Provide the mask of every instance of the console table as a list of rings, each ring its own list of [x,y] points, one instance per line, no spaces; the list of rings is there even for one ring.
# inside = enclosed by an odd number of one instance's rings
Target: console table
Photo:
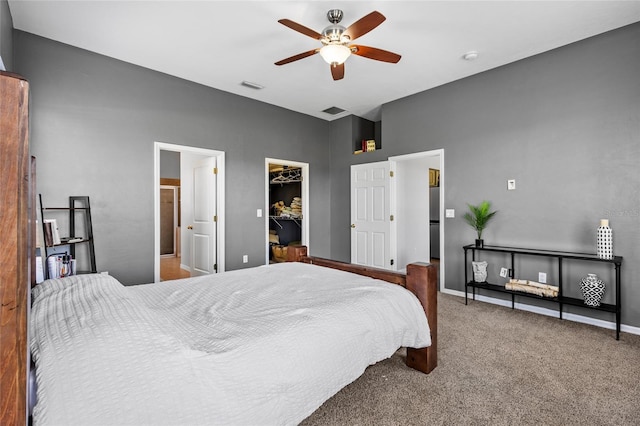
[[[614,313],[616,320],[616,340],[619,340],[621,319],[621,302],[620,298],[621,276],[621,266],[623,258],[615,255],[612,259],[601,259],[594,254],[566,252],[560,251],[531,249],[512,247],[488,246],[478,247],[472,244],[463,246],[465,257],[465,306],[468,302],[468,288],[472,289],[473,300],[475,300],[476,289],[481,289],[510,294],[512,303],[512,309],[515,308],[515,297],[518,296],[545,300],[557,303],[559,307],[559,318],[562,319],[564,305],[580,306],[585,308]],[[471,252],[471,260],[476,262],[476,258],[482,252],[498,252],[510,255],[511,267],[508,271],[509,278],[515,278],[515,256],[537,256],[557,259],[558,271],[557,285],[559,288],[558,297],[546,297],[524,292],[509,290],[503,285],[486,282],[477,282],[473,279],[468,279],[471,264],[468,260],[468,253]],[[614,291],[614,304],[601,303],[599,307],[586,305],[582,299],[563,296],[563,260],[571,260],[609,263],[615,267],[615,285],[607,285],[608,291]]]

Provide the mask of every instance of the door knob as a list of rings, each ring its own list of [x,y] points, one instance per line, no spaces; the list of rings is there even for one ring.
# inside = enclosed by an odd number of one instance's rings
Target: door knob
[[[351,224],[351,228],[355,228],[356,227],[355,224]]]
[[[189,230],[192,230],[193,228],[194,227],[190,225],[186,228]]]

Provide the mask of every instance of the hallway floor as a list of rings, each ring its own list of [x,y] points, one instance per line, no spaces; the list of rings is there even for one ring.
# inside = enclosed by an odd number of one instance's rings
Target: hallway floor
[[[160,273],[160,277],[161,281],[165,281],[177,279],[190,277],[190,273],[185,270],[180,268],[180,264],[181,258],[173,256],[174,257],[161,257]]]

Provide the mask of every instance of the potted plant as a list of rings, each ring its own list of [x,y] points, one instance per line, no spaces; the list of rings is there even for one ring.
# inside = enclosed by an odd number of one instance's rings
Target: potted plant
[[[491,203],[487,201],[483,201],[478,205],[476,206],[468,204],[470,211],[463,215],[464,220],[473,228],[477,231],[477,238],[475,242],[476,247],[483,247],[482,233],[489,222],[498,211],[491,211]]]

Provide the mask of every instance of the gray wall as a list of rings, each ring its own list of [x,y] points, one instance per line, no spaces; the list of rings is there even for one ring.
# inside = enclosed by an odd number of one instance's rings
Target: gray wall
[[[329,159],[328,140],[331,130],[328,122],[202,86],[19,31],[14,31],[14,54],[16,69],[31,82],[31,151],[37,158],[37,186],[47,205],[63,205],[68,195],[89,195],[91,200],[98,271],[106,270],[126,284],[153,282],[153,156],[153,142],[157,141],[226,151],[226,265],[228,270],[264,263],[266,245],[264,218],[256,218],[256,208],[264,208],[265,156],[309,163],[312,216],[310,223],[310,241],[314,254],[326,257],[330,255],[329,215]],[[248,254],[250,262],[242,265],[242,254]]]
[[[180,179],[180,174],[181,170],[180,165],[180,152],[162,150],[160,153],[160,177],[170,179]]]
[[[463,290],[463,245],[474,242],[474,232],[461,218],[468,204],[490,199],[499,213],[483,235],[486,243],[595,253],[595,231],[601,218],[609,218],[614,232],[614,252],[626,258],[622,270],[622,317],[625,324],[640,326],[640,289],[637,285],[640,232],[640,23],[608,33],[384,105],[382,111],[382,151],[354,156],[349,154],[346,141],[335,139],[332,160],[332,200],[342,200],[332,206],[332,231],[348,225],[349,212],[336,206],[348,201],[347,170],[349,164],[382,160],[390,156],[443,148],[445,153],[445,207],[456,209],[456,218],[445,220],[446,244],[446,288]],[[332,236],[332,248],[349,246],[346,233]],[[584,271],[576,267],[573,277],[574,292]],[[507,179],[516,179],[517,190],[507,191]],[[598,313],[577,308],[574,313],[597,316]],[[331,250],[337,256],[348,260],[348,252]],[[612,315],[602,314],[601,318],[612,321]],[[535,275],[521,278],[537,279],[536,270]]]
[[[636,166],[640,161],[640,84],[640,23],[387,104],[382,109],[382,146],[379,151],[353,156],[354,116],[329,123],[211,89],[20,32],[13,33],[16,71],[25,75],[32,83],[32,150],[38,157],[38,189],[55,204],[71,193],[91,195],[95,211],[95,221],[99,229],[97,247],[99,269],[108,269],[127,283],[151,282],[153,261],[152,186],[153,140],[227,151],[228,270],[241,267],[241,254],[248,253],[251,260],[263,258],[263,221],[255,217],[255,209],[264,206],[264,156],[310,162],[311,166],[311,242],[313,254],[349,261],[349,166],[355,164],[384,160],[391,156],[444,148],[446,208],[456,208],[457,217],[443,223],[446,234],[446,288],[463,290],[463,245],[472,242],[475,234],[460,218],[467,204],[489,199],[500,212],[484,236],[487,243],[594,252],[595,230],[601,218],[609,218],[614,232],[615,253],[623,256],[623,323],[640,327],[640,288],[635,284],[640,226],[640,175]],[[506,192],[506,179],[516,179],[518,190]],[[576,309],[576,313],[592,315],[597,313]],[[66,166],[72,157],[73,167]]]
[[[333,259],[350,262],[350,165],[355,164],[360,164],[386,160],[390,156],[395,155],[394,141],[398,135],[383,136],[381,148],[375,151],[354,155],[355,139],[359,138],[357,130],[361,124],[361,118],[350,116],[332,122],[331,159],[331,229],[332,233],[331,240],[331,255]],[[419,151],[426,150],[419,147]],[[409,152],[416,152],[415,148]]]
[[[7,71],[13,71],[13,23],[7,0],[0,0],[0,55]]]

